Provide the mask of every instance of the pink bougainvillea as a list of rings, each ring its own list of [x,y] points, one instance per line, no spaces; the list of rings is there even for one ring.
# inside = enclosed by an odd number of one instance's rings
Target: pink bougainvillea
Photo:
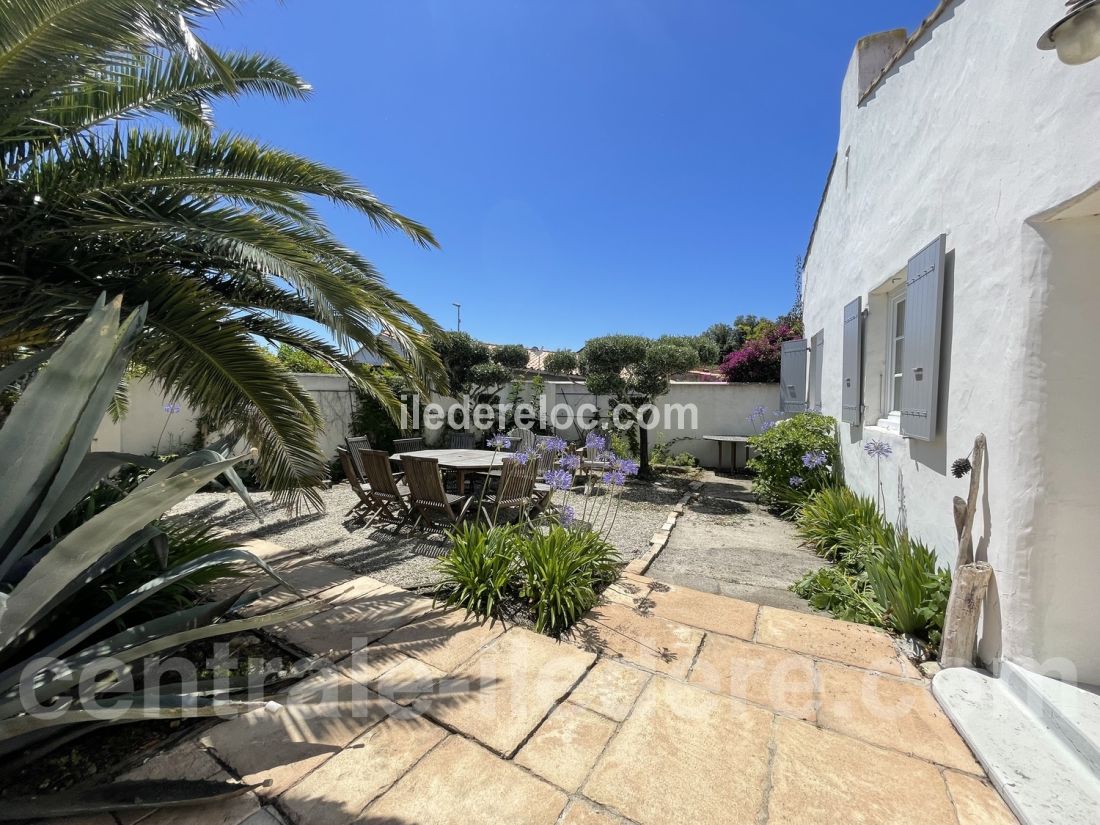
[[[781,323],[772,327],[757,337],[746,342],[741,348],[729,354],[719,367],[730,383],[774,383],[780,381],[781,350],[783,341],[795,340],[800,337],[802,332],[785,323]]]

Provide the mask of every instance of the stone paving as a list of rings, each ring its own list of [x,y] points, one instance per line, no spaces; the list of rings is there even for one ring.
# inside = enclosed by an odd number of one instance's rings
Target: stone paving
[[[234,778],[256,787],[221,805],[69,820],[69,825],[350,825],[470,825],[668,825],[672,823],[730,824],[1009,825],[1015,821],[931,695],[928,684],[883,631],[745,602],[626,574],[564,643],[519,628],[484,625],[368,578],[324,569],[308,575],[297,560],[272,544],[254,546],[279,569],[296,570],[305,587],[330,599],[332,606],[311,619],[273,630],[306,654],[329,654],[332,664],[300,684],[281,702],[209,728],[204,734],[150,760],[127,777]]]

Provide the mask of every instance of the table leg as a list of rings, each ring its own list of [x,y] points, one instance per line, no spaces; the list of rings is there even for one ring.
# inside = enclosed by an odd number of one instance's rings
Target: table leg
[[[719,454],[718,470],[720,472],[724,462],[723,461],[724,446],[723,442],[719,441],[717,442]]]
[[[457,490],[459,495],[465,495],[464,491],[465,489],[465,471],[461,469],[456,469],[456,478]]]

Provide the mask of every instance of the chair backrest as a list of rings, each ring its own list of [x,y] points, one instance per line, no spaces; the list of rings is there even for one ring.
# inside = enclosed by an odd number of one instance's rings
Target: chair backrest
[[[360,481],[360,477],[353,463],[349,450],[344,447],[337,447],[337,455],[345,475],[352,488],[358,491],[362,491],[362,486]]]
[[[474,434],[470,433],[449,433],[447,437],[447,449],[474,449],[476,445],[476,438]]]
[[[345,438],[346,445],[351,461],[357,472],[360,479],[365,481],[365,471],[359,456],[360,450],[372,450],[369,438],[365,436],[360,437],[349,437]]]
[[[416,452],[424,449],[424,442],[423,438],[417,437],[418,438],[398,439],[394,439],[394,453]]]
[[[411,503],[416,507],[451,514],[437,459],[412,456],[405,456],[401,460],[405,473],[405,481],[409,488]]]
[[[523,464],[513,459],[506,458],[502,463],[500,480],[498,486],[497,507],[514,507],[527,503],[533,489],[538,468],[538,462],[533,458]]]
[[[518,451],[529,451],[533,449],[535,445],[535,435],[530,429],[524,428],[516,428],[507,436],[515,442],[519,442],[516,446]]]
[[[370,490],[372,494],[391,500],[401,500],[402,497],[391,470],[390,458],[384,451],[374,450],[360,450],[360,458],[363,466],[366,479],[370,486]]]

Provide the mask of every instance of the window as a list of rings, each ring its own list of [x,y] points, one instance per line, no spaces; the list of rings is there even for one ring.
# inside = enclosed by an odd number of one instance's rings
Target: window
[[[905,321],[906,289],[903,285],[888,295],[888,314],[886,352],[886,389],[885,408],[890,419],[899,420],[902,405],[903,365],[903,355],[905,336]]]

